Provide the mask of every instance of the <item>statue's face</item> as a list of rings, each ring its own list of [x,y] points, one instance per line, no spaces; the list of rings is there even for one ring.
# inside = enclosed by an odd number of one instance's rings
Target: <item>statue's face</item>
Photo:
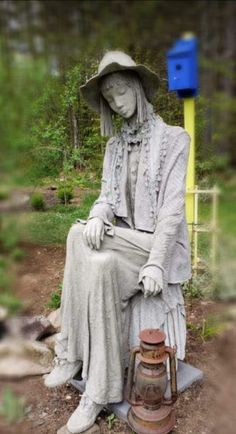
[[[136,96],[133,88],[128,83],[126,78],[122,77],[122,73],[113,73],[109,75],[108,79],[105,79],[101,90],[103,96],[113,111],[121,116],[126,119],[128,119],[132,117],[136,111],[136,107],[137,103],[136,100]]]

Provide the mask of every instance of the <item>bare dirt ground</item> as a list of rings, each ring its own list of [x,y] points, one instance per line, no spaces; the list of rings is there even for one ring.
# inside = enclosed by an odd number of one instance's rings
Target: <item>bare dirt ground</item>
[[[204,374],[204,382],[195,385],[185,392],[181,394],[176,404],[177,423],[173,433],[178,434],[236,434],[236,417],[235,413],[236,397],[236,324],[232,321],[227,329],[205,341],[199,335],[193,326],[188,332],[186,361],[203,370]],[[68,385],[51,390],[45,388],[41,377],[34,377],[15,382],[0,382],[0,399],[6,384],[10,385],[15,393],[25,397],[29,410],[23,421],[13,426],[9,426],[0,418],[0,434],[55,434],[59,428],[65,424],[70,415],[79,403],[79,393],[72,386]],[[23,299],[26,307],[24,313],[31,314],[46,314],[50,311],[46,306],[50,292],[58,288],[62,280],[65,256],[65,249],[61,246],[41,246],[23,245],[26,255],[22,263],[18,266],[16,285],[16,295]],[[203,319],[211,315],[223,315],[224,311],[230,306],[208,301],[195,300],[187,303],[187,322],[197,326],[201,326]],[[117,420],[109,431],[107,419],[108,414],[104,410],[98,419],[102,434],[109,433],[116,433],[123,434],[132,432],[128,425]]]

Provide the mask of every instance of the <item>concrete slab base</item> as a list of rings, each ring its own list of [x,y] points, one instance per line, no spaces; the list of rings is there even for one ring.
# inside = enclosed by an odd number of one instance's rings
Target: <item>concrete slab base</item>
[[[203,372],[200,370],[192,366],[181,361],[178,361],[177,384],[178,388],[178,392],[182,392],[187,389],[193,384],[203,379]],[[116,416],[123,420],[127,421],[127,414],[130,407],[127,401],[122,401],[121,403],[111,404],[107,405],[106,409],[107,407],[111,411],[116,414]],[[85,388],[85,384],[83,381],[79,381],[75,379],[71,380],[71,384],[81,392],[83,392]],[[170,397],[170,384],[168,384],[167,390],[165,395],[166,399]]]

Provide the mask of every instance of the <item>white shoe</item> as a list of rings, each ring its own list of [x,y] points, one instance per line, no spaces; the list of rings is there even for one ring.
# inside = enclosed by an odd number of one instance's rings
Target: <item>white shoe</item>
[[[82,362],[80,361],[73,362],[69,362],[65,359],[61,359],[57,357],[55,357],[54,362],[55,366],[51,372],[46,378],[44,382],[45,385],[50,388],[62,385],[71,380],[80,369],[82,365]]]
[[[95,422],[96,418],[103,408],[103,404],[97,404],[93,401],[84,393],[81,398],[79,406],[76,409],[69,419],[67,423],[67,428],[71,434],[77,433],[81,433],[85,431],[91,427]]]

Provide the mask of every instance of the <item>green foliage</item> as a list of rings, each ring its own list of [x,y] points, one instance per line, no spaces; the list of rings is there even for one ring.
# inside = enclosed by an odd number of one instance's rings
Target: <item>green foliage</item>
[[[92,66],[87,63],[84,58],[77,65],[70,69],[64,78],[58,77],[54,77],[50,79],[42,95],[36,103],[34,114],[34,121],[32,129],[33,147],[33,158],[35,170],[35,178],[47,176],[56,176],[62,171],[64,175],[69,176],[74,168],[91,170],[100,172],[103,149],[103,141],[100,136],[99,129],[99,121],[89,109],[78,91],[80,85],[84,83],[84,77],[91,74]]]
[[[4,251],[9,252],[16,247],[19,242],[19,235],[17,231],[17,229],[14,223],[9,221],[6,219],[2,225],[2,229],[0,233],[0,242],[1,246]]]
[[[199,283],[199,279],[193,279],[193,278],[183,284],[183,292],[185,296],[191,299],[199,298],[199,299],[203,297],[203,289]]]
[[[111,430],[113,427],[115,423],[118,419],[117,419],[115,414],[113,413],[110,414],[110,415],[106,417],[106,420],[108,425],[108,429]]]
[[[74,197],[74,190],[72,185],[68,184],[66,184],[62,183],[59,187],[57,193],[57,195],[62,204],[66,204],[70,202]]]
[[[21,397],[17,396],[9,386],[6,386],[3,392],[2,403],[1,401],[0,408],[0,413],[4,418],[8,424],[11,424],[19,422],[23,419],[26,412],[26,402],[24,397]]]
[[[204,342],[205,341],[208,340],[216,336],[222,331],[224,330],[225,326],[225,324],[221,322],[217,316],[212,315],[210,316],[209,316],[205,319],[203,319],[202,324],[202,326],[200,332],[200,336]]]
[[[56,291],[52,291],[50,295],[50,299],[48,303],[47,302],[47,307],[48,307],[55,310],[59,308],[61,303],[61,295],[62,287],[61,287]]]
[[[21,311],[23,306],[21,300],[12,294],[8,292],[4,292],[0,293],[0,304],[8,309],[9,313],[13,315],[20,312]]]
[[[30,200],[30,204],[33,210],[34,209],[36,211],[43,211],[45,208],[45,203],[43,194],[40,192],[34,192],[31,196]]]
[[[16,247],[11,251],[10,256],[14,261],[20,261],[25,257],[25,253],[24,252],[21,248],[17,247]]]
[[[225,329],[226,325],[226,322],[222,320],[219,316],[215,315],[211,315],[204,319],[203,319],[201,324],[196,324],[189,322],[187,324],[187,328],[195,333],[198,337],[202,339],[203,342],[207,340],[209,340],[217,336],[221,332]]]
[[[0,289],[1,291],[4,290],[6,291],[10,289],[11,285],[11,280],[7,269],[4,269],[0,268]]]
[[[5,200],[9,198],[9,191],[3,188],[0,188],[0,201],[1,201]]]
[[[16,301],[15,297],[7,293],[11,290],[13,279],[13,275],[12,271],[13,267],[13,261],[18,261],[22,259],[25,253],[19,247],[20,236],[15,220],[16,219],[10,220],[6,214],[4,219],[1,215],[0,223],[1,227],[0,236],[0,290],[3,291],[0,295],[0,304],[7,305],[12,312],[17,311],[21,307],[18,303],[18,298]]]
[[[85,219],[87,218],[89,211],[98,194],[97,192],[92,192],[90,193],[86,193],[79,206],[71,206],[58,205],[43,213],[38,213],[33,215],[24,216],[23,223],[26,227],[26,235],[28,240],[35,243],[43,244],[60,243],[64,244],[70,227],[78,218]]]
[[[0,126],[1,135],[0,150],[0,154],[5,157],[0,159],[0,169],[1,175],[7,176],[11,175],[10,182],[20,172],[21,183],[24,184],[28,183],[27,173],[29,165],[29,151],[30,142],[29,127],[31,124],[32,108],[35,101],[40,94],[45,82],[45,78],[47,74],[45,62],[41,59],[35,60],[28,57],[22,61],[22,57],[17,55],[8,58],[7,63],[2,55],[0,59],[0,80],[1,88],[0,109],[1,113]]]

